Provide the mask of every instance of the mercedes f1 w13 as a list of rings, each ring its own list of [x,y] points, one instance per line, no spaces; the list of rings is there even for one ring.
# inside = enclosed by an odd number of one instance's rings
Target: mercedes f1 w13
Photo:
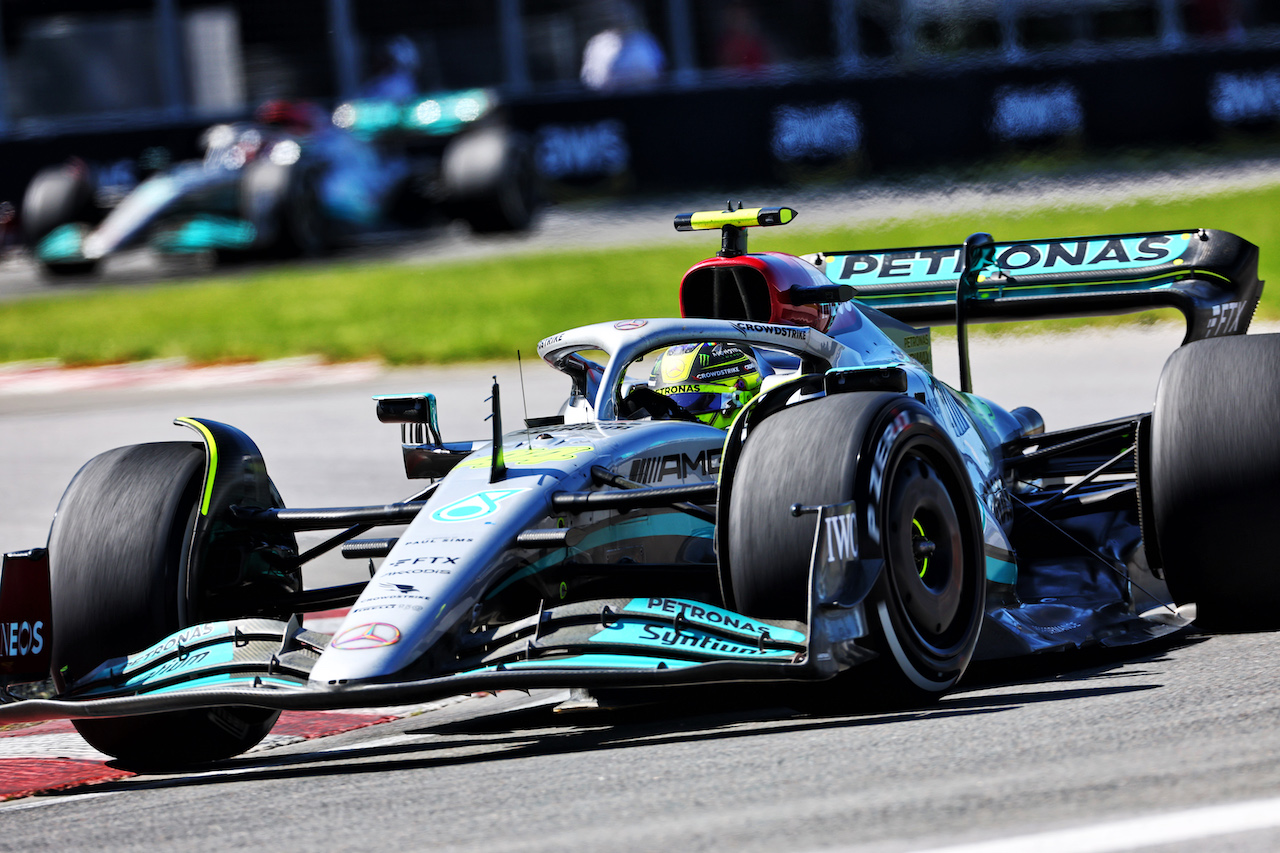
[[[163,255],[271,253],[317,255],[352,234],[418,226],[435,216],[458,217],[480,232],[524,230],[532,224],[538,204],[535,169],[530,148],[522,136],[502,123],[495,94],[478,89],[422,96],[404,104],[369,100],[343,103],[330,116],[309,102],[271,101],[258,108],[255,121],[215,125],[202,134],[203,157],[164,168],[139,182],[109,183],[79,160],[37,172],[25,192],[22,210],[24,229],[38,265],[52,276],[91,273],[104,258],[141,245]]]
[[[336,709],[401,704],[472,691],[538,687],[633,688],[732,681],[823,682],[829,702],[884,695],[929,698],[953,688],[973,659],[1145,641],[1198,621],[1228,629],[1277,626],[1280,589],[1269,526],[1280,517],[1278,398],[1261,393],[1280,371],[1280,335],[1244,336],[1260,293],[1255,246],[1227,232],[1200,229],[1006,244],[976,233],[962,245],[798,256],[746,252],[746,227],[789,222],[791,208],[685,213],[676,230],[720,230],[722,250],[688,270],[680,284],[680,318],[611,321],[554,334],[538,343],[539,356],[565,375],[570,394],[558,414],[503,433],[496,381],[490,440],[443,441],[434,397],[426,393],[377,398],[377,417],[400,426],[406,475],[432,482],[408,500],[373,507],[285,508],[253,441],[229,425],[183,416],[190,440],[116,448],[88,461],[59,503],[46,547],[7,554],[0,580],[0,672],[8,684],[51,678],[53,696],[0,704],[0,723],[68,717],[91,744],[132,766],[163,767],[235,756],[263,738],[282,709]],[[972,393],[966,362],[969,322],[1133,311],[1158,306],[1176,306],[1187,316],[1186,342],[1167,361],[1151,413],[1051,432],[1033,409],[1003,407]],[[303,590],[303,564],[336,547],[355,559],[382,560],[367,583]],[[949,388],[931,374],[930,325],[957,324],[962,387]],[[298,614],[347,605],[350,613],[332,636],[304,629]],[[337,530],[324,544],[300,552],[296,531]],[[361,538],[376,525],[408,525],[398,538]]]

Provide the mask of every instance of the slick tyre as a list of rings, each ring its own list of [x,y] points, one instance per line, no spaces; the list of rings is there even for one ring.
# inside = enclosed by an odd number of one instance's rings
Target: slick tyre
[[[58,227],[73,223],[87,223],[96,220],[99,215],[93,204],[94,182],[87,168],[80,164],[66,164],[41,169],[28,185],[23,197],[22,220],[24,237],[33,248]],[[96,262],[86,260],[72,263],[47,263],[40,261],[40,267],[45,274],[55,279],[92,274],[96,269]]]
[[[459,136],[449,144],[442,157],[442,177],[450,213],[465,220],[477,234],[526,230],[533,222],[538,206],[537,174],[529,144],[523,136],[499,125],[489,125]]]
[[[318,172],[303,161],[291,164],[278,164],[267,158],[253,161],[246,167],[240,188],[240,207],[242,217],[254,225],[258,233],[258,247],[269,253],[285,257],[313,257],[322,255],[332,248],[331,226],[325,214],[320,196]]]
[[[744,445],[732,483],[728,529],[729,588],[733,606],[749,616],[807,620],[807,594],[816,523],[814,515],[791,516],[792,504],[819,505],[855,500],[858,510],[858,543],[864,566],[882,560],[884,565],[865,604],[872,632],[865,642],[879,657],[838,677],[835,692],[899,705],[939,696],[960,679],[976,647],[983,614],[985,577],[979,515],[961,460],[952,442],[923,404],[898,394],[840,394],[785,409],[754,427]]]
[[[68,223],[89,221],[93,216],[94,185],[88,170],[82,165],[65,164],[40,170],[32,179],[25,190],[22,208],[22,221],[24,236],[33,246],[57,227]]]
[[[60,501],[49,539],[53,633],[51,655],[54,681],[62,692],[104,661],[139,651],[192,623],[194,604],[186,595],[185,561],[192,547],[193,520],[203,479],[204,451],[199,444],[173,442],[130,446],[109,451],[90,460],[74,478]],[[134,717],[75,720],[74,726],[93,747],[118,759],[125,766],[148,769],[181,766],[231,757],[252,747],[269,732],[280,712],[248,708],[215,708]]]
[[[94,261],[77,262],[53,264],[41,263],[40,268],[45,275],[52,279],[51,284],[56,284],[63,280],[91,276],[97,272],[98,266]]]
[[[1196,603],[1196,624],[1215,630],[1280,629],[1280,559],[1274,547],[1275,531],[1280,525],[1280,443],[1275,436],[1280,419],[1280,397],[1275,390],[1276,377],[1280,375],[1280,334],[1227,337],[1193,342],[1172,353],[1162,372],[1152,415],[1149,458],[1144,468],[1151,525],[1159,553],[1171,594],[1178,603]]]

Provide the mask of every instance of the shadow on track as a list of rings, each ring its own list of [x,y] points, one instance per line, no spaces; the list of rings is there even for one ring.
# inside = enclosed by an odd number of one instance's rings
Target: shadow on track
[[[1171,653],[1209,640],[1212,635],[1182,631],[1138,646],[1109,648],[1098,646],[1073,651],[1053,652],[1007,660],[982,661],[971,665],[953,696],[972,691],[1010,685],[1073,681],[1091,681],[1103,678],[1125,677],[1143,674],[1144,670],[1129,670],[1118,672],[1121,668],[1146,663],[1152,664],[1167,661]]]
[[[649,746],[721,741],[761,735],[843,730],[1003,713],[1029,706],[1160,690],[1160,683],[1096,684],[1099,680],[1155,675],[1154,670],[1121,668],[1166,661],[1175,650],[1204,642],[1209,636],[1190,634],[1159,640],[1140,649],[1092,649],[975,665],[961,688],[929,706],[882,711],[851,708],[837,713],[801,714],[786,705],[789,685],[730,684],[699,688],[671,688],[607,697],[616,707],[557,714],[554,702],[488,711],[482,698],[474,701],[475,716],[408,728],[413,719],[387,724],[388,736],[423,740],[344,747],[338,743],[321,753],[263,754],[195,767],[167,777],[139,777],[65,791],[72,796],[78,791],[109,792],[186,788],[234,781],[303,780],[333,776],[434,769],[520,759]]]
[[[932,708],[862,716],[799,716],[788,708],[774,707],[694,712],[683,703],[663,702],[605,711],[579,712],[568,717],[554,712],[551,705],[486,714],[480,717],[399,731],[403,737],[421,737],[422,741],[332,747],[324,753],[254,756],[190,769],[197,776],[146,777],[90,786],[96,792],[186,788],[233,781],[302,780],[345,775],[401,772],[627,748],[720,741],[767,734],[800,733],[891,725],[1008,712],[1032,704],[1060,702],[1157,690],[1160,685],[1144,684],[1029,691],[988,696],[952,696]],[[467,754],[447,754],[465,748]]]

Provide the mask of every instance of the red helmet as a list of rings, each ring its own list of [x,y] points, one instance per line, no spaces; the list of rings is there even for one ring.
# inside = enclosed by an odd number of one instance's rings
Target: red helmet
[[[259,106],[255,112],[255,119],[263,124],[277,126],[298,132],[310,132],[326,119],[315,105],[307,102],[282,99],[274,99],[265,102]]]

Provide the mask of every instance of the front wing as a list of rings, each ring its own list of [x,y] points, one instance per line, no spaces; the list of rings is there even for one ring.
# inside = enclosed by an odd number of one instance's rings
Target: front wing
[[[809,619],[807,623],[753,618],[701,602],[672,598],[628,598],[578,602],[544,608],[526,618],[494,628],[456,633],[448,664],[435,654],[434,669],[417,679],[412,672],[387,683],[312,683],[308,676],[331,636],[307,630],[296,615],[291,621],[244,619],[191,626],[136,654],[104,663],[60,698],[24,700],[0,706],[0,725],[51,719],[76,719],[146,714],[203,707],[246,706],[285,710],[329,710],[411,704],[469,692],[508,689],[685,685],[730,681],[824,680],[875,655],[855,642],[868,633],[862,597],[874,582],[873,570],[825,545],[824,525],[818,524],[809,583]],[[854,514],[854,504],[822,508],[822,514]],[[374,644],[389,640],[373,623],[365,641]]]
[[[104,663],[60,698],[23,700],[0,705],[0,724],[135,715],[206,707],[245,706],[284,710],[333,710],[413,704],[470,692],[508,689],[672,686],[737,681],[820,681],[877,656],[857,642],[870,633],[865,599],[879,577],[879,561],[859,560],[853,524],[825,524],[836,515],[853,519],[858,507],[853,502],[813,508],[817,522],[808,582],[807,623],[750,617],[702,602],[675,598],[624,598],[576,602],[544,608],[523,619],[492,628],[455,632],[448,657],[429,653],[420,673],[411,668],[393,682],[311,683],[311,670],[332,637],[306,629],[297,615],[290,620],[244,619],[191,626],[136,654]],[[1085,610],[1042,602],[1017,604],[994,593],[987,606],[984,639],[1002,657],[1098,644],[1112,646],[1143,642],[1184,628],[1186,619],[1147,618],[1116,605]],[[345,632],[341,642],[394,643],[384,626],[372,622],[362,637]]]
[[[497,630],[466,635],[458,648],[458,672],[390,683],[316,685],[308,682],[310,669],[331,637],[304,629],[296,617],[288,623],[259,618],[198,625],[173,635],[139,654],[109,662],[88,676],[64,699],[22,701],[0,707],[0,724],[140,714],[229,705],[291,710],[345,709],[415,703],[473,691],[534,688],[668,685],[747,680],[813,680],[831,677],[837,670],[829,636],[808,633],[803,624],[753,619],[694,601],[658,598],[583,602],[551,608]],[[862,624],[860,605],[839,621],[858,629]],[[814,650],[815,639],[825,648]]]

